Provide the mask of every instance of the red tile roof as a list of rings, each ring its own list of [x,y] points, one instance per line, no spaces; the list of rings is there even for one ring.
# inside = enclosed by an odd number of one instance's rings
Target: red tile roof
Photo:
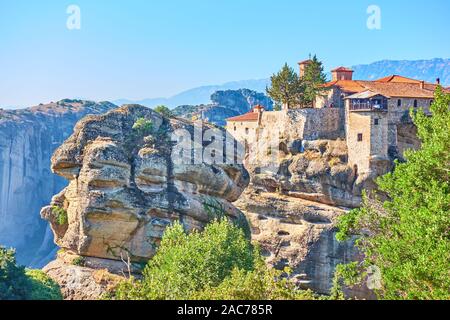
[[[299,65],[304,64],[308,64],[312,62],[312,60],[310,59],[302,61],[301,61],[298,63]]]
[[[339,67],[330,71],[334,72],[338,72],[336,71],[343,72],[354,72],[354,71],[348,68],[344,67],[340,66],[342,67]]]
[[[339,87],[343,92],[353,94],[363,92],[367,90],[370,90],[389,97],[422,98],[433,98],[435,89],[438,85],[425,82],[423,88],[421,88],[421,80],[413,79],[397,75],[392,75],[374,81],[352,80],[337,80],[326,83],[324,87],[328,88],[335,87]]]
[[[393,75],[386,77],[374,81],[376,82],[395,83],[420,83],[420,80],[418,80],[401,76],[397,75]]]
[[[258,113],[253,111],[251,111],[242,115],[226,119],[226,121],[232,122],[236,122],[253,121],[257,121],[258,119]]]

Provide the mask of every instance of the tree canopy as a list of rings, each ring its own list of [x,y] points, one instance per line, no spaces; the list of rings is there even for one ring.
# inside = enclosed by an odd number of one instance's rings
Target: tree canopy
[[[131,279],[120,284],[111,298],[123,300],[171,300],[176,299],[189,300],[260,299],[313,299],[311,292],[297,290],[289,281],[281,278],[281,272],[270,269],[266,266],[257,249],[253,247],[241,228],[231,223],[226,219],[221,219],[207,226],[203,232],[194,232],[186,235],[181,224],[177,223],[167,229],[165,233],[157,253],[149,262],[144,271],[142,280]]]
[[[326,75],[324,71],[323,65],[321,61],[320,62],[315,54],[310,61],[310,63],[305,66],[305,71],[303,77],[300,79],[303,83],[305,90],[303,94],[302,104],[305,106],[312,106],[314,102],[316,97],[322,95],[324,90],[323,85],[326,81]]]
[[[303,85],[297,73],[286,63],[279,72],[271,77],[271,86],[267,89],[267,93],[274,101],[278,110],[281,105],[285,105],[289,108],[295,107],[301,104],[302,94],[304,91]]]
[[[27,270],[23,267],[18,265],[15,258],[15,251],[0,247],[0,300],[61,300],[62,297],[59,286],[44,273],[39,270]]]
[[[304,75],[301,77],[290,67],[286,63],[278,73],[274,74],[271,78],[271,86],[267,90],[267,94],[275,101],[275,109],[279,110],[281,105],[285,105],[289,108],[295,108],[299,107],[303,108],[308,107],[312,107],[316,97],[322,94],[324,90],[323,85],[326,81],[326,76],[323,70],[323,65],[321,61],[320,62],[315,54],[305,68]]]

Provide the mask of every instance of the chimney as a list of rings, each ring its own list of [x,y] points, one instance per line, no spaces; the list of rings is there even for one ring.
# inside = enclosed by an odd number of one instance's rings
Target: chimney
[[[262,113],[264,112],[265,108],[263,106],[259,105],[258,105],[254,107],[253,110],[254,113],[258,113],[258,125],[261,125],[262,117]]]
[[[332,73],[332,81],[347,80],[352,80],[353,73],[354,71],[350,69],[344,67],[340,67],[331,71]]]
[[[420,89],[424,89],[425,81],[421,80],[423,81],[420,81]]]
[[[307,65],[308,65],[313,61],[309,59],[308,60],[302,61],[298,63],[300,68],[300,72],[299,74],[300,78],[303,78],[305,74],[305,72]]]
[[[437,78],[436,81],[437,84],[440,85],[440,78]]]

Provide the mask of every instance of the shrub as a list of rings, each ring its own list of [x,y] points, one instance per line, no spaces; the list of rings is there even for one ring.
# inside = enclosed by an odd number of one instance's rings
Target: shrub
[[[27,270],[26,273],[29,279],[30,285],[28,300],[63,300],[59,285],[55,282],[43,272],[40,270]]]
[[[165,117],[170,118],[174,116],[173,112],[170,109],[163,105],[161,105],[156,107],[155,107],[154,111],[158,112],[159,113]]]
[[[153,124],[151,120],[148,120],[144,118],[138,118],[134,124],[132,128],[134,130],[140,134],[142,135],[146,135],[150,134],[153,130]]]
[[[37,270],[26,270],[22,267],[17,265],[14,251],[0,247],[0,300],[61,300],[62,298],[59,286],[41,271]]]
[[[85,258],[80,256],[75,258],[74,258],[72,262],[73,265],[78,266],[84,266],[86,262]]]
[[[67,212],[65,209],[58,206],[52,206],[52,212],[55,218],[58,225],[63,226],[61,225],[66,225],[68,222],[68,217]]]
[[[185,233],[181,224],[177,223],[167,229],[163,238],[158,252],[145,268],[142,281],[131,279],[120,284],[114,295],[114,299],[133,300],[222,299],[251,299],[258,298],[265,299],[306,297],[303,292],[295,290],[288,281],[279,279],[281,274],[267,268],[257,250],[253,247],[240,228],[223,218],[207,226],[203,232]]]

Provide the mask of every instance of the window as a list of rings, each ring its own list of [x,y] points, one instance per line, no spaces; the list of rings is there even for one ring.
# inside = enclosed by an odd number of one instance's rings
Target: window
[[[361,133],[360,132],[357,136],[357,140],[358,142],[362,142],[363,140],[363,134]]]
[[[433,104],[434,100],[430,100],[430,106]]]
[[[234,125],[234,131],[238,130],[237,129],[236,125],[235,127]]]
[[[379,125],[379,119],[374,119],[374,125]]]
[[[414,100],[414,108],[417,108],[418,106],[418,101],[416,100]]]
[[[249,134],[249,128],[245,128],[245,134]]]
[[[398,107],[401,107],[402,103],[402,100],[400,99],[398,99],[397,104]]]

